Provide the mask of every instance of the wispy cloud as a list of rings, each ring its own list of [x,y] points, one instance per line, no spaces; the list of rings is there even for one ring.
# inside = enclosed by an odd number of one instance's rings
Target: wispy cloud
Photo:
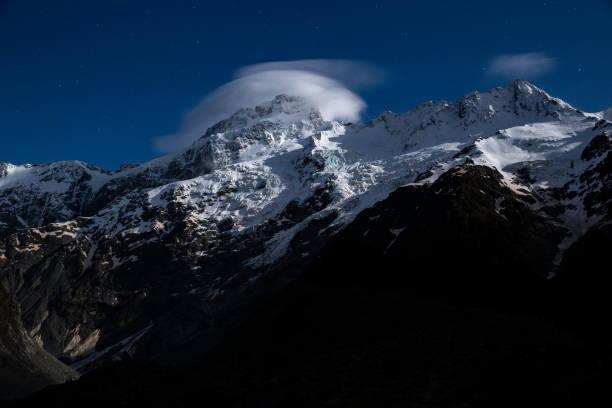
[[[507,77],[513,79],[517,78],[528,79],[541,76],[553,70],[556,66],[556,60],[545,53],[539,52],[527,53],[507,55],[501,55],[494,59],[490,65],[488,71],[490,75]]]
[[[309,60],[270,62],[243,67],[236,72],[236,79],[220,87],[204,98],[202,102],[187,114],[182,125],[176,133],[159,137],[154,140],[154,147],[161,152],[168,153],[189,145],[201,136],[211,126],[242,108],[254,106],[261,102],[273,99],[276,95],[285,94],[302,97],[321,112],[324,119],[348,120],[353,121],[358,120],[366,105],[362,98],[350,89],[358,89],[374,85],[384,77],[384,73],[377,68],[365,63],[345,60],[320,60]]]
[[[360,61],[337,59],[305,59],[307,60],[284,61],[280,61],[261,63],[243,67],[236,72],[236,77],[241,77],[265,71],[278,70],[295,70],[306,71],[331,78],[342,83],[352,89],[357,90],[377,85],[386,79],[388,73],[379,67],[372,64]]]

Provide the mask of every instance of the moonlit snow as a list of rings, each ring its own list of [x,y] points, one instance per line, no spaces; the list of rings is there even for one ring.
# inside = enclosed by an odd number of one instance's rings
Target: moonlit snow
[[[326,90],[324,94],[355,101],[341,112],[330,108],[324,113],[305,97],[278,96],[253,108],[242,109],[208,130],[205,136],[177,152],[156,160],[112,174],[89,168],[79,162],[33,166],[6,166],[6,175],[0,179],[0,190],[17,187],[24,191],[46,190],[48,202],[61,203],[64,196],[69,193],[66,178],[51,179],[45,176],[49,166],[56,166],[53,175],[85,170],[91,178],[88,182],[94,192],[106,183],[148,177],[158,185],[143,189],[149,206],[158,210],[177,202],[185,207],[194,223],[205,220],[213,223],[232,218],[234,231],[239,232],[276,217],[292,200],[303,201],[322,185],[331,186],[333,200],[326,208],[278,234],[268,242],[267,251],[251,260],[251,266],[272,262],[283,254],[292,237],[313,218],[334,210],[339,212],[335,225],[344,225],[363,209],[381,200],[398,187],[415,182],[431,182],[446,170],[462,163],[466,156],[457,153],[467,148],[474,163],[494,167],[503,173],[509,185],[517,181],[516,173],[520,167],[528,167],[535,180],[523,186],[546,201],[547,191],[576,179],[591,164],[580,160],[581,151],[596,133],[592,127],[602,116],[577,111],[566,103],[523,81],[518,81],[504,88],[497,88],[485,93],[470,93],[458,102],[427,102],[404,114],[386,113],[364,125],[348,124],[333,117],[355,114],[361,104],[343,89]],[[81,228],[80,235],[133,236],[150,230],[165,235],[170,227],[159,221],[141,219],[142,209],[133,206],[129,198],[122,196],[90,218],[93,222]],[[571,207],[576,209],[562,216],[572,226],[587,226],[598,221],[587,216],[578,195]],[[200,172],[190,177],[165,178],[169,167]],[[312,83],[298,85],[312,88],[312,98],[321,93],[319,86],[328,79],[313,78]],[[24,220],[24,226],[34,226],[35,220]],[[287,77],[305,75],[288,71]]]
[[[301,61],[273,62],[244,67],[237,72],[238,78],[222,86],[210,94],[195,108],[186,115],[184,122],[177,133],[157,138],[154,143],[157,150],[167,153],[189,145],[203,134],[207,128],[233,114],[236,110],[254,106],[264,101],[273,99],[276,95],[285,94],[301,97],[312,107],[319,111],[324,119],[330,121],[359,121],[361,111],[366,107],[365,102],[338,80],[343,76],[343,82],[348,82],[355,87],[375,81],[382,74],[365,64],[348,61],[320,60],[306,60]]]

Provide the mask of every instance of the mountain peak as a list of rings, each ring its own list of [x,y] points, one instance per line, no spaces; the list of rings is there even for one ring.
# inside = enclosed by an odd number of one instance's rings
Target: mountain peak
[[[508,87],[512,87],[515,91],[520,92],[531,94],[535,92],[545,92],[540,89],[534,85],[527,81],[522,79],[516,79],[507,86]]]
[[[284,94],[279,94],[272,99],[261,103],[253,107],[243,108],[239,110],[226,119],[219,122],[208,129],[202,139],[212,135],[229,131],[242,129],[263,121],[287,123],[296,122],[306,119],[317,122],[322,122],[323,120],[319,111],[317,110],[302,97]]]
[[[263,117],[278,113],[283,113],[287,114],[308,112],[314,109],[303,97],[284,94],[279,94],[269,101],[263,102],[254,107],[253,110],[257,112],[259,116]]]
[[[553,99],[548,93],[532,84],[527,81],[521,79],[517,79],[506,86],[506,89],[511,92],[515,100],[528,98],[532,98]]]
[[[558,98],[552,96],[542,89],[525,80],[517,79],[508,85],[505,89],[512,90],[513,94],[515,100],[522,100],[524,101],[531,100],[531,102],[538,102],[542,103],[549,102],[556,106],[563,109],[568,108],[573,109],[570,105]]]
[[[497,87],[483,93],[473,92],[465,95],[459,102],[459,114],[461,118],[469,118],[468,122],[472,123],[477,120],[489,119],[498,112],[505,111],[514,115],[523,116],[550,116],[558,119],[563,112],[576,111],[570,105],[560,99],[553,97],[543,90],[524,80],[518,79],[503,87]]]

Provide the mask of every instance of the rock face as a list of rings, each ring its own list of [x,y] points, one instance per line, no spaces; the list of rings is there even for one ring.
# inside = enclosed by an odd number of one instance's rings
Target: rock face
[[[4,288],[0,284],[0,397],[5,398],[21,397],[49,385],[77,379],[79,374],[63,364],[32,341],[21,323],[19,307]]]
[[[113,174],[76,162],[18,166],[0,163],[0,280],[22,307],[24,326],[33,339],[53,355],[85,372],[114,361],[138,357],[159,362],[213,348],[252,300],[282,289],[324,254],[337,253],[327,278],[340,284],[353,280],[352,270],[389,268],[403,259],[417,269],[405,275],[412,287],[434,288],[437,280],[518,288],[540,288],[564,269],[564,253],[591,232],[605,229],[609,225],[612,187],[610,175],[612,124],[597,114],[586,114],[526,82],[519,80],[505,87],[467,95],[458,102],[428,102],[405,114],[386,113],[364,125],[324,121],[319,113],[299,98],[283,95],[253,108],[243,109],[210,129],[189,148],[145,164],[124,166]],[[489,298],[464,295],[491,305],[504,297],[491,290]],[[345,243],[358,236],[358,251]]]
[[[539,288],[557,269],[555,262],[559,244],[567,234],[567,230],[544,212],[539,213],[530,209],[530,202],[536,201],[530,193],[514,190],[504,183],[503,176],[496,170],[486,166],[475,165],[468,159],[465,164],[450,169],[429,185],[411,185],[399,188],[382,201],[360,213],[350,225],[334,236],[322,255],[326,269],[335,269],[328,264],[337,262],[339,272],[333,275],[339,284],[369,277],[355,275],[354,271],[375,271],[380,275],[388,275],[388,280],[397,280],[414,297],[427,293],[428,299],[438,295],[443,300],[460,298],[483,301],[509,303],[509,299],[500,299],[502,294]],[[454,292],[459,287],[463,288],[462,293]],[[378,275],[377,280],[386,280]]]
[[[383,200],[360,213],[349,225],[326,240],[315,256],[306,260],[300,277],[271,294],[248,303],[217,344],[200,359],[193,359],[193,349],[202,345],[202,338],[192,338],[189,364],[170,367],[135,360],[95,370],[76,383],[44,391],[24,401],[24,405],[57,402],[83,404],[95,399],[101,404],[188,404],[196,398],[211,406],[233,407],[254,406],[491,406],[514,407],[526,399],[543,405],[594,404],[607,400],[607,371],[612,365],[604,322],[610,306],[609,278],[601,266],[611,242],[609,228],[592,230],[572,245],[557,268],[554,262],[558,244],[567,231],[549,215],[531,210],[532,194],[511,188],[497,170],[468,161],[447,171],[431,184],[414,184],[399,188]],[[555,278],[547,279],[552,267],[559,270]]]

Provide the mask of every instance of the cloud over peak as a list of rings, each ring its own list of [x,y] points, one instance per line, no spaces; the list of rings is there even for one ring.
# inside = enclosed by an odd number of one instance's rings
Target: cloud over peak
[[[319,110],[324,119],[357,121],[366,106],[366,102],[349,88],[357,89],[374,85],[383,77],[383,73],[369,64],[345,60],[320,60],[311,60],[270,62],[243,67],[236,72],[236,79],[218,88],[204,98],[202,102],[187,114],[182,125],[176,133],[156,138],[154,142],[155,149],[166,154],[187,146],[204,134],[209,127],[226,118],[240,109],[254,106],[262,102],[273,99],[276,95],[284,94],[302,97],[313,107]]]
[[[541,76],[553,70],[556,66],[556,60],[545,53],[539,52],[533,52],[531,53],[526,53],[506,55],[502,55],[495,58],[490,65],[488,69],[489,74],[497,76],[501,76],[509,78],[521,78],[528,79]]]

